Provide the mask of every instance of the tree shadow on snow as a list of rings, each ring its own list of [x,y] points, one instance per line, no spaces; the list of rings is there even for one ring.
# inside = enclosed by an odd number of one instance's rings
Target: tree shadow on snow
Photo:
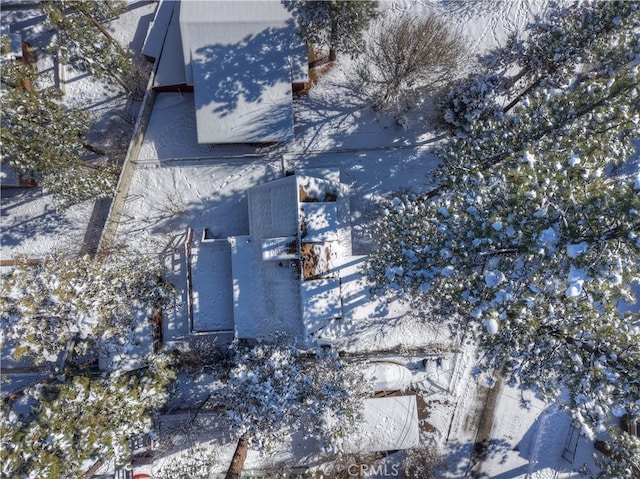
[[[58,213],[50,200],[46,201],[47,195],[38,188],[25,190],[3,190],[1,213],[3,220],[1,239],[1,246],[6,247],[17,247],[23,244],[28,240],[37,236],[50,236],[54,238],[69,232],[73,226],[64,213]],[[33,214],[31,210],[43,208],[41,214]],[[43,206],[39,204],[44,199],[45,201]]]
[[[553,405],[545,409],[517,443],[508,439],[492,439],[474,443],[460,443],[454,440],[448,444],[448,453],[445,459],[447,470],[454,477],[470,477],[486,479],[508,479],[532,474],[545,469],[556,469],[559,463],[566,462],[567,467],[573,467],[571,459],[576,456],[576,449],[578,441],[578,434],[571,434],[571,421],[568,415]],[[491,475],[483,471],[483,462],[491,464]],[[495,421],[499,421],[499,411],[495,411]],[[504,465],[503,472],[496,472],[500,465]],[[509,470],[509,462],[514,463]],[[514,461],[515,456],[518,460]]]

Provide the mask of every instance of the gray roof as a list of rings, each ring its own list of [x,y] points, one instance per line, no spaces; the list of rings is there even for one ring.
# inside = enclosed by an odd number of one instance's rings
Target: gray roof
[[[171,0],[161,0],[158,4],[152,21],[149,26],[142,49],[142,54],[151,59],[157,60],[160,57],[165,39],[173,14],[174,7],[176,2]]]

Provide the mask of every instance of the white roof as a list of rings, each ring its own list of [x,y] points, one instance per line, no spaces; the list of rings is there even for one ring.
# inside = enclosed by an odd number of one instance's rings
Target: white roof
[[[226,240],[203,240],[195,239],[191,251],[192,309],[193,307],[192,330],[199,332],[226,331],[234,331],[234,321],[231,254],[231,247]]]
[[[338,231],[337,224],[338,210],[336,202],[309,202],[300,204],[301,215],[304,217],[305,233],[303,241],[312,243],[328,241],[334,241],[338,239]]]
[[[230,238],[232,246],[232,270],[234,286],[234,311],[236,335],[240,338],[264,338],[279,332],[286,332],[307,342],[329,323],[342,317],[341,275],[337,268],[351,253],[349,226],[349,198],[346,186],[334,181],[295,175],[253,187],[248,192],[249,225],[250,235]],[[308,239],[317,240],[311,244]]]
[[[296,188],[297,176],[291,176],[255,186],[248,191],[249,231],[253,237],[261,239],[294,236],[298,235],[297,193]]]
[[[322,279],[302,281],[300,284],[303,318],[302,318],[305,331],[305,338],[310,337],[327,325],[332,320],[339,320],[342,316],[340,282],[339,278],[330,278],[328,279]]]
[[[399,450],[412,448],[419,445],[419,425],[417,409],[416,396],[410,396],[399,396],[369,399],[364,401],[363,414],[363,420],[359,427],[356,431],[345,438],[344,451],[350,453],[364,453]]]
[[[186,83],[194,86],[198,143],[211,143],[274,142],[293,138],[293,111],[291,85],[292,81],[307,81],[304,66],[307,60],[306,49],[297,34],[290,14],[280,1],[264,0],[260,1],[183,1],[180,6],[180,26]]]
[[[277,333],[283,333],[293,337],[301,337],[302,333],[300,302],[298,287],[298,269],[289,261],[262,261],[261,241],[253,241],[249,235],[229,238],[232,254],[234,321],[237,338],[268,338]]]
[[[167,33],[168,28],[171,21],[174,9],[175,1],[171,0],[161,0],[158,4],[152,21],[149,26],[142,49],[142,54],[152,59],[159,59]]]
[[[176,2],[170,1],[162,2],[171,4],[172,14],[158,61],[156,75],[154,79],[154,87],[164,87],[171,86],[186,85],[186,81],[182,48],[182,40],[180,32],[179,13],[179,9],[174,7]],[[154,25],[154,30],[161,29],[161,24]],[[156,32],[153,37],[158,38],[160,35]]]
[[[288,236],[290,237],[267,238],[261,240],[262,252],[262,260],[276,260],[299,259],[299,251],[298,240],[296,236]]]

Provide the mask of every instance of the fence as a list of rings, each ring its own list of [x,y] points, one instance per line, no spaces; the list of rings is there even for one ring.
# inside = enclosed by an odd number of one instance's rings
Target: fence
[[[134,130],[124,162],[114,197],[112,201],[102,233],[97,251],[102,253],[110,251],[113,248],[119,223],[122,216],[131,183],[146,131],[153,108],[157,94],[152,87],[156,74],[158,62],[156,62],[152,71],[135,125]]]

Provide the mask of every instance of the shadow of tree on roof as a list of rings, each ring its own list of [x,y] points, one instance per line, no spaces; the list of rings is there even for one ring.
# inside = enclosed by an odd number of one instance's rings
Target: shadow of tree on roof
[[[289,20],[283,28],[267,28],[257,34],[247,36],[240,42],[230,45],[217,44],[198,49],[192,63],[194,83],[200,80],[195,87],[196,95],[196,110],[213,106],[213,111],[223,118],[236,110],[241,99],[245,102],[260,104],[270,100],[264,96],[268,89],[274,87],[283,88],[290,96],[292,77],[292,62],[291,55],[296,54],[299,49],[300,40],[296,36],[293,20]]]
[[[235,134],[242,137],[245,142],[258,143],[263,142],[267,139],[275,141],[282,141],[291,140],[293,137],[294,120],[293,119],[293,108],[290,102],[281,101],[270,106],[268,110],[268,115],[265,115],[265,111],[261,109],[250,113],[246,115],[246,121],[237,127]]]

